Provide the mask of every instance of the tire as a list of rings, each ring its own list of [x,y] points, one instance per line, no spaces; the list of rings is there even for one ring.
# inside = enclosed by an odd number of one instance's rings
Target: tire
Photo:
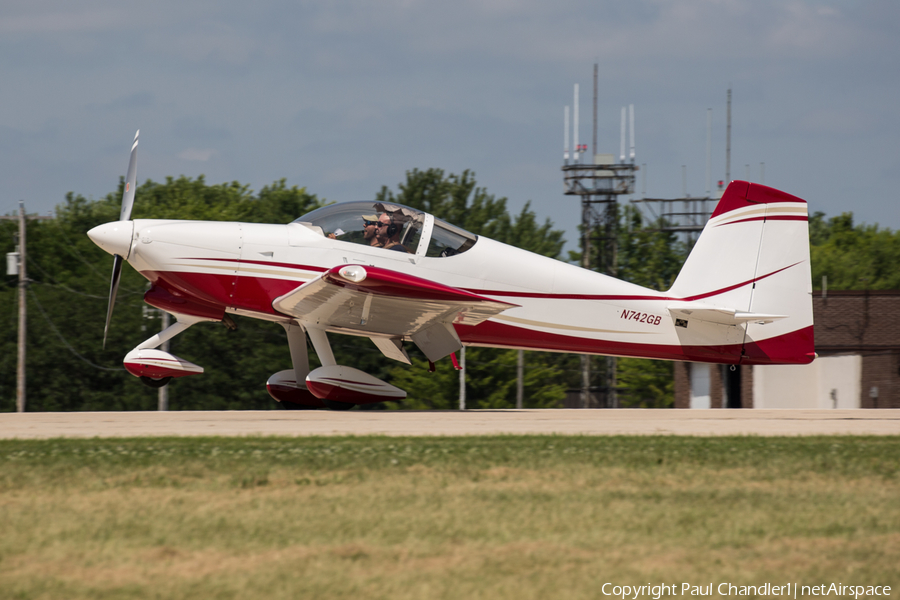
[[[172,380],[171,376],[158,379],[154,379],[149,377],[143,376],[138,377],[142,383],[147,386],[151,388],[157,389],[162,387],[168,384]]]
[[[352,409],[357,404],[347,402],[343,402],[331,400],[322,400],[330,410],[339,411],[344,411]]]

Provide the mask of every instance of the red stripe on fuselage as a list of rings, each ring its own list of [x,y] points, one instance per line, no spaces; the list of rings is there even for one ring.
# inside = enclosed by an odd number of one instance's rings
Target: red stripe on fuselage
[[[736,364],[740,361],[741,351],[741,344],[714,346],[689,346],[654,344],[644,344],[582,338],[527,329],[508,325],[489,320],[475,326],[454,325],[464,344],[506,348],[519,348],[588,354],[612,355],[687,361],[697,361],[728,364]]]
[[[646,344],[588,339],[520,328],[493,321],[486,321],[476,326],[454,326],[464,344],[508,348],[522,348],[576,353],[624,356],[670,360],[704,362],[724,364],[807,364],[814,359],[812,326],[758,342],[749,342],[742,356],[742,344],[719,345],[715,346]]]

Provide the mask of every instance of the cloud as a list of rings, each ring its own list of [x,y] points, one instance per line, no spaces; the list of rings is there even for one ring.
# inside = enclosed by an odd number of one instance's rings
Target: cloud
[[[177,156],[182,160],[199,162],[207,162],[218,152],[213,149],[205,149],[187,148],[179,153]]]
[[[177,56],[192,63],[201,63],[210,62],[238,66],[247,64],[258,47],[257,38],[251,34],[229,24],[214,21],[197,24],[186,30],[168,31],[161,34],[155,33],[148,36],[150,47],[155,51]]]
[[[96,106],[102,110],[131,110],[141,108],[150,108],[154,106],[155,102],[155,94],[149,91],[141,91],[117,98],[105,104]]]
[[[827,108],[814,110],[803,116],[796,125],[796,130],[805,133],[816,135],[826,136],[832,139],[837,136],[858,136],[862,134],[871,134],[876,130],[877,124],[873,116],[864,110],[856,109],[839,110],[834,108]]]
[[[197,116],[184,116],[175,120],[173,128],[174,133],[177,137],[190,143],[207,143],[220,142],[232,138],[229,130],[222,127],[218,127],[210,123],[205,117]]]
[[[48,12],[36,12],[14,15],[6,15],[0,16],[0,32],[10,34],[31,34],[85,32],[94,32],[106,30],[126,25],[128,21],[125,14],[121,9],[111,7],[96,9],[84,9],[80,11],[62,10],[52,10]]]

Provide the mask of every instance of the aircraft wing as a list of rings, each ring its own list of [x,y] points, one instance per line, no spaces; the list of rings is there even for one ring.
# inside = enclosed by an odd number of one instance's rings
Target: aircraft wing
[[[409,338],[434,362],[461,348],[461,344],[452,324],[474,325],[517,305],[495,300],[425,279],[382,268],[358,265],[343,265],[328,270],[321,275],[273,301],[275,310],[295,318],[306,326],[364,334],[374,340],[386,338],[395,342]],[[375,342],[383,350],[388,344]]]

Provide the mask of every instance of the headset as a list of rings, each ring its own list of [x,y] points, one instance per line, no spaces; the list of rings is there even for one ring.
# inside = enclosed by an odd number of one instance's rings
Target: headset
[[[391,238],[400,231],[400,226],[394,223],[393,213],[389,213],[390,222],[387,228],[387,236],[389,240]]]

